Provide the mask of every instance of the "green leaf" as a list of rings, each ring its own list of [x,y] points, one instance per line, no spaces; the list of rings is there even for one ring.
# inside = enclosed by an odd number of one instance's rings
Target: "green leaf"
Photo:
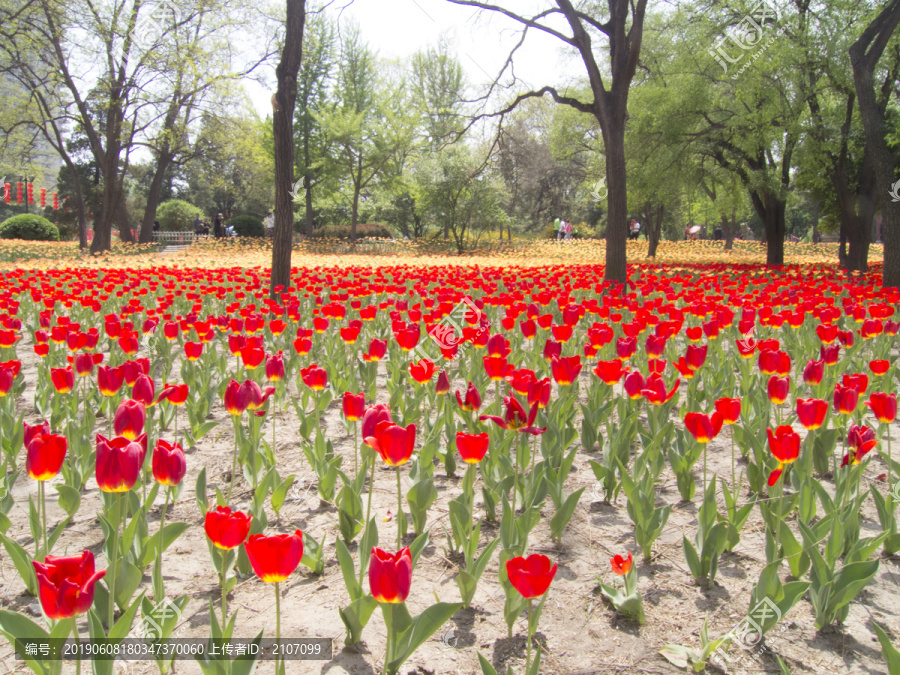
[[[31,563],[32,559],[25,549],[12,539],[0,534],[0,540],[17,570],[26,587],[27,592],[33,596],[37,596],[37,583],[33,568]]]
[[[339,563],[345,585],[352,601],[359,599],[362,595],[362,591],[359,583],[356,577],[356,569],[350,551],[341,539],[336,539],[336,550]]]
[[[479,662],[481,669],[482,675],[498,675],[497,671],[487,659],[479,652],[478,655]]]
[[[894,646],[883,628],[878,624],[873,621],[873,626],[877,635],[882,648],[882,656],[888,667],[888,675],[900,675],[900,651]]]
[[[185,531],[189,528],[189,524],[182,522],[167,523],[161,533],[159,530],[146,540],[141,559],[141,565],[145,567],[155,560],[160,540],[160,534],[162,534],[162,551],[164,552]]]
[[[461,603],[438,603],[426,609],[423,613],[412,619],[411,625],[397,637],[396,658],[387,665],[387,669],[392,672],[396,672],[400,667],[414,652],[420,646],[429,638],[461,608]]]
[[[271,498],[271,504],[276,513],[280,512],[282,506],[291,487],[296,479],[295,475],[291,474],[280,483],[273,491]]]
[[[71,486],[63,484],[55,485],[55,489],[59,492],[58,505],[62,510],[70,516],[73,516],[78,510],[81,500],[80,492]]]
[[[206,469],[205,467],[200,470],[196,481],[195,496],[197,505],[202,517],[205,517],[209,509],[208,500],[206,494],[207,487],[206,476]]]
[[[560,509],[555,513],[550,522],[551,532],[551,536],[557,540],[561,539],[562,532],[572,517],[585,488],[582,487],[567,498]]]

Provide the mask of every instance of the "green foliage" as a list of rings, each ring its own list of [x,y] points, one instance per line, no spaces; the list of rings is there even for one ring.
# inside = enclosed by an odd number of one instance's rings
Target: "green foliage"
[[[392,239],[393,235],[389,229],[383,225],[375,223],[357,225],[357,229],[356,234],[357,238],[383,238]],[[336,225],[323,227],[313,231],[312,237],[317,238],[350,238],[351,230],[350,225]]]
[[[177,199],[173,199],[160,204],[157,210],[157,218],[163,231],[191,231],[193,222],[200,210],[187,201]]]
[[[60,235],[56,226],[48,220],[40,216],[31,214],[21,214],[8,219],[0,225],[0,238],[7,239],[17,239],[37,241],[60,241]]]
[[[227,220],[226,227],[232,227],[238,237],[266,237],[265,227],[259,218],[252,215],[239,215]]]

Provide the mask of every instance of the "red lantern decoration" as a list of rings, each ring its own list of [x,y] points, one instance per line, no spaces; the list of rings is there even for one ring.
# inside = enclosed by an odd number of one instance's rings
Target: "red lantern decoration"
[[[41,188],[40,191],[40,205],[43,209],[46,205],[46,188]]]
[[[21,182],[17,182],[17,204],[22,204],[23,202],[23,183]]]
[[[4,200],[7,204],[11,202],[11,183],[4,183]]]
[[[34,203],[33,187],[33,183],[28,183],[27,186],[27,197],[28,203],[29,205]]]
[[[55,191],[53,194],[52,192],[53,205],[53,209],[55,210],[59,210],[58,194]]]

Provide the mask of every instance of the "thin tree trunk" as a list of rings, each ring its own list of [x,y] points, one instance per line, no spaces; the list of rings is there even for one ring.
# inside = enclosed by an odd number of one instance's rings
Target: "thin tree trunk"
[[[609,186],[606,237],[606,258],[605,279],[627,284],[627,258],[626,245],[628,230],[627,215],[625,145],[624,140],[624,110],[615,110],[619,106],[610,106],[614,108],[612,116],[622,118],[621,125],[618,119],[610,121],[603,130],[603,136],[606,153],[607,186]]]
[[[307,172],[304,176],[305,208],[305,231],[307,237],[311,237],[313,232],[313,213],[312,190],[311,180]]]
[[[153,227],[164,183],[165,172],[172,158],[170,154],[165,153],[160,155],[147,197],[147,202],[141,224],[139,239],[139,243],[152,243]]]
[[[305,20],[305,0],[286,0],[285,36],[281,59],[276,69],[277,89],[273,101],[273,129],[275,172],[275,226],[274,230],[270,293],[273,300],[280,301],[280,292],[291,286],[291,257],[293,238],[293,201],[292,197],[294,160],[293,120],[297,94],[297,78],[302,56],[302,48]]]

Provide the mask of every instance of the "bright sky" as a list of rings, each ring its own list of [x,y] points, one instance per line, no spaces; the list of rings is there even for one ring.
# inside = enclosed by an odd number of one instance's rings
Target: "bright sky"
[[[379,56],[390,59],[407,57],[417,51],[438,45],[443,39],[457,55],[471,85],[477,88],[493,81],[520,35],[519,24],[504,17],[453,4],[445,0],[356,0],[348,4],[348,0],[336,0],[330,10],[335,13],[340,12],[343,19],[353,19],[359,24],[362,37]],[[554,37],[532,29],[514,58],[515,72],[519,79],[534,87],[550,84],[558,85],[575,82],[585,71],[577,58],[565,55],[561,49],[564,45]],[[256,86],[248,86],[255,108],[264,116],[271,110],[271,91],[267,92]],[[535,0],[508,0],[504,5],[523,13],[526,8],[546,7],[548,3]],[[553,27],[567,32],[557,19]]]

